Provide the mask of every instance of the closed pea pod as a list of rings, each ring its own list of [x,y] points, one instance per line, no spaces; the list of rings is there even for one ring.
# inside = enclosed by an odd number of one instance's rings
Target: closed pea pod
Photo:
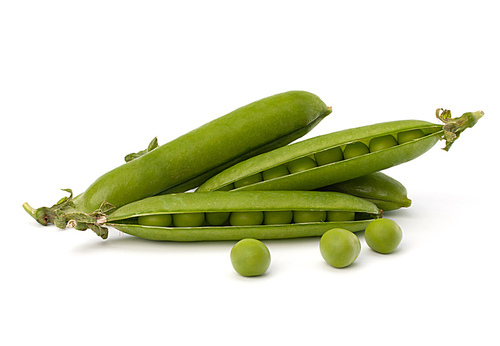
[[[135,158],[103,175],[90,185],[84,193],[73,198],[67,198],[50,208],[33,209],[27,203],[23,205],[26,211],[43,225],[53,223],[64,229],[69,219],[63,215],[71,213],[82,213],[81,217],[90,227],[92,223],[83,214],[89,214],[101,209],[103,201],[116,207],[153,195],[186,191],[198,186],[211,177],[240,161],[285,145],[306,134],[326,116],[331,113],[331,108],[327,107],[316,95],[301,91],[292,91],[272,96],[249,104],[210,122],[170,142],[158,147],[153,142],[148,150],[128,157]]]
[[[356,197],[336,192],[302,191],[243,191],[230,193],[222,192],[171,194],[147,198],[121,207],[108,215],[105,224],[132,235],[152,240],[177,241],[239,240],[244,238],[267,239],[276,239],[319,236],[331,228],[340,227],[354,232],[364,230],[369,223],[380,216],[380,210],[372,203]],[[202,213],[207,217],[212,213],[222,213],[230,213],[229,222],[222,225],[216,226],[205,223],[201,226],[175,227],[177,226],[151,226],[139,224],[138,219],[145,215],[159,215],[168,214],[173,216],[186,213]],[[290,213],[305,212],[327,213],[332,211],[349,212],[356,214],[355,220],[328,221],[324,219],[291,220]],[[275,220],[266,223],[266,214],[271,215]],[[238,222],[231,222],[231,215],[238,215]]]
[[[322,187],[316,190],[323,191],[334,191],[348,194],[362,198],[370,201],[377,205],[384,212],[398,209],[404,207],[410,207],[411,201],[407,196],[407,191],[404,185],[395,179],[381,172],[376,172],[370,174],[335,184]]]
[[[431,148],[441,139],[447,140],[445,150],[449,149],[452,144],[465,129],[473,126],[483,114],[481,111],[473,113],[466,113],[459,118],[451,118],[449,111],[444,111],[437,116],[445,122],[445,126],[417,120],[407,120],[382,123],[340,131],[316,137],[289,145],[257,156],[239,163],[208,180],[196,190],[200,192],[224,189],[227,185],[251,175],[283,165],[292,164],[308,158],[321,156],[321,153],[330,151],[337,148],[343,151],[343,159],[316,166],[311,165],[307,168],[285,175],[230,190],[233,191],[282,190],[312,190],[366,175],[407,162],[423,154]],[[424,134],[399,144],[396,139],[399,134],[408,133],[412,131]],[[369,150],[370,141],[373,142],[373,151]]]

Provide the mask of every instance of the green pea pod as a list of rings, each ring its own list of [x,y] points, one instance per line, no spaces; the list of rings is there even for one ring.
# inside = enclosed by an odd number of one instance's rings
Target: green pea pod
[[[82,194],[63,203],[59,203],[50,208],[33,209],[28,204],[24,205],[25,210],[42,224],[55,223],[58,217],[58,225],[64,225],[66,221],[65,214],[69,212],[93,213],[99,210],[103,202],[118,207],[146,197],[163,193],[183,192],[195,188],[211,177],[238,162],[285,145],[306,134],[331,112],[331,108],[326,106],[316,95],[302,91],[292,91],[272,96],[252,103],[208,123],[160,147],[153,141],[147,150],[127,156],[128,162],[101,176]]]
[[[113,227],[125,233],[146,239],[168,241],[199,241],[222,240],[238,240],[246,238],[265,239],[275,239],[320,236],[325,232],[333,228],[340,227],[354,232],[364,230],[373,219],[380,217],[380,210],[371,202],[352,196],[335,192],[303,191],[263,191],[247,192],[235,192],[185,193],[164,195],[147,198],[124,206],[111,213],[107,218],[106,225]],[[210,214],[231,214],[274,213],[272,212],[315,213],[351,214],[355,217],[338,221],[295,222],[291,223],[233,225],[227,222],[216,227],[205,222],[202,226],[184,227],[178,227],[170,225],[162,226],[151,226],[139,224],[140,218],[147,216],[170,215],[198,215],[203,214],[207,220]]]
[[[222,190],[246,191],[267,190],[312,190],[372,173],[412,160],[426,152],[441,139],[446,139],[446,151],[466,128],[472,127],[484,112],[466,113],[459,118],[451,118],[450,112],[438,110],[436,114],[446,125],[439,125],[424,121],[410,120],[387,122],[340,131],[316,137],[289,145],[254,157],[235,165],[213,177],[198,188],[199,192]],[[283,167],[289,171],[270,175],[265,173],[274,172]],[[269,180],[264,178],[270,176]]]
[[[326,186],[318,189],[320,191],[332,191],[339,192],[359,197],[367,200],[373,203],[384,212],[398,209],[404,207],[410,207],[411,201],[407,196],[407,191],[403,184],[381,172],[377,172],[349,180],[335,184]]]

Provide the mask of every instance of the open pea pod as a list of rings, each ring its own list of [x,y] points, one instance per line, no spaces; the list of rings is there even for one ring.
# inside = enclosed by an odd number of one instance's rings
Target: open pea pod
[[[211,177],[240,161],[285,145],[306,134],[332,111],[317,95],[303,91],[290,91],[265,98],[239,108],[161,146],[154,140],[147,149],[126,157],[126,163],[106,173],[93,182],[83,193],[75,197],[70,193],[70,197],[64,198],[52,207],[33,208],[26,203],[22,207],[43,226],[52,223],[61,228],[67,227],[67,213],[81,213],[79,227],[92,226],[84,214],[101,214],[103,203],[117,207],[151,196],[163,193],[183,192],[197,187]]]
[[[239,163],[213,177],[200,186],[197,191],[201,192],[221,190],[233,191],[280,190],[311,190],[355,178],[375,172],[412,160],[429,150],[441,139],[446,139],[446,151],[466,128],[472,127],[483,114],[483,112],[466,113],[459,118],[452,118],[449,111],[438,110],[436,114],[446,125],[440,125],[418,120],[407,120],[387,122],[340,131],[316,137],[273,150]]]
[[[152,240],[173,241],[239,240],[244,238],[275,239],[320,236],[325,232],[333,228],[340,227],[354,232],[364,230],[371,220],[380,217],[381,211],[371,202],[352,196],[335,192],[303,191],[243,191],[234,193],[222,192],[169,194],[147,198],[121,207],[107,216],[106,225],[138,237]]]

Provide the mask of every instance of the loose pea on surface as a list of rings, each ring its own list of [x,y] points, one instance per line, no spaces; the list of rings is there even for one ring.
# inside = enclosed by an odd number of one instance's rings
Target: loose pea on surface
[[[158,215],[151,215],[139,216],[138,219],[138,224],[142,225],[151,226],[160,226],[166,227],[171,225],[172,223],[172,216],[169,214],[160,214]]]
[[[402,239],[402,231],[399,225],[394,221],[389,219],[381,218],[373,221],[368,225],[365,231],[365,238],[366,242],[370,248],[377,252],[385,254],[393,252],[400,244]]]
[[[346,145],[346,146],[344,150],[344,154],[343,154],[345,159],[348,159],[359,156],[369,153],[369,149],[364,143],[360,142],[356,142]]]
[[[264,274],[268,269],[270,265],[271,259],[270,253],[265,244],[258,240],[250,238],[246,238],[241,240],[235,244],[231,251],[230,256],[233,267],[236,271],[238,273],[243,276],[256,276]]]
[[[338,228],[330,230],[323,234],[320,241],[320,251],[322,256],[328,264],[334,267],[339,268],[347,267],[355,261],[361,250],[361,245],[357,236],[353,233],[344,229]]]

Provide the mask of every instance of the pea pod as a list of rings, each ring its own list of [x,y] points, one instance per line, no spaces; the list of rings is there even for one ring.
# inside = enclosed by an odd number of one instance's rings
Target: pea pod
[[[316,137],[273,150],[239,163],[213,177],[199,187],[197,191],[232,190],[236,191],[267,190],[310,190],[352,179],[388,168],[412,160],[426,152],[441,139],[446,139],[446,151],[467,127],[472,127],[484,112],[466,113],[459,118],[451,118],[450,112],[438,110],[436,114],[446,125],[439,125],[424,121],[410,120],[387,122],[340,131]]]
[[[316,95],[302,91],[290,91],[260,100],[240,108],[226,115],[212,121],[172,141],[156,148],[156,143],[152,143],[148,150],[128,156],[127,160],[134,159],[101,176],[82,194],[74,198],[66,198],[50,208],[33,209],[27,204],[23,205],[26,211],[42,224],[54,223],[63,228],[66,222],[64,214],[71,212],[92,213],[99,210],[103,202],[118,207],[146,197],[163,193],[181,192],[197,187],[209,178],[240,161],[287,144],[304,135],[314,127],[326,116],[331,113],[331,108],[327,107]],[[88,223],[83,219],[82,224]]]
[[[340,227],[354,232],[364,230],[373,219],[380,217],[380,210],[371,202],[352,196],[335,192],[303,191],[242,191],[233,193],[222,192],[169,194],[147,198],[121,207],[107,216],[106,226],[111,226],[125,233],[146,239],[168,241],[240,240],[244,238],[267,239],[275,239],[320,236],[331,228]],[[290,213],[325,214],[335,221],[326,220],[298,222],[294,219],[292,223],[285,221],[272,224],[264,224],[261,217],[257,222],[246,218],[246,223],[233,225],[232,215],[275,215],[280,212],[284,215]],[[186,215],[190,216],[195,215],[204,215],[205,219],[201,225],[193,217],[192,222],[196,222],[196,226],[176,226],[168,223],[162,226],[141,225],[139,219],[149,216],[170,215],[174,218],[178,215]],[[207,223],[208,215],[226,215],[227,220],[219,225],[211,225]],[[336,218],[337,214],[342,216],[350,213],[353,217]]]
[[[407,191],[403,184],[381,172],[376,172],[370,174],[349,180],[335,184],[326,186],[318,189],[320,191],[334,191],[352,195],[368,200],[377,205],[377,207],[384,211],[389,211],[398,209],[404,207],[410,207],[411,201],[407,196]]]

